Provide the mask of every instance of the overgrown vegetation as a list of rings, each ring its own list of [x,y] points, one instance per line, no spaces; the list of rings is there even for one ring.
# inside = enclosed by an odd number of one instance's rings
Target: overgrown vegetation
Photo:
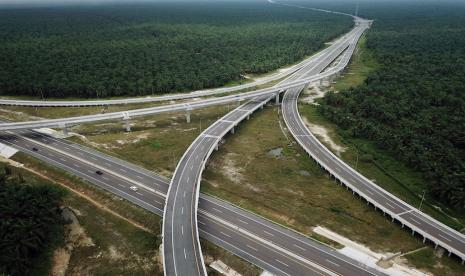
[[[10,168],[0,164],[0,247],[1,251],[0,258],[0,274],[11,275],[25,275],[35,268],[39,272],[41,268],[47,271],[47,267],[53,248],[61,244],[63,237],[63,228],[64,222],[61,216],[61,205],[64,191],[55,186],[45,183],[30,185],[25,182],[21,174],[12,174]]]
[[[325,42],[346,31],[352,24],[351,19],[340,16],[279,6],[260,1],[229,2],[213,2],[136,4],[0,10],[0,95],[26,95],[42,97],[102,97],[128,95],[140,95],[197,89],[220,86],[243,78],[243,74],[267,72],[297,61],[321,48]]]
[[[427,183],[430,194],[448,205],[462,210],[465,206],[465,107],[465,54],[463,50],[465,46],[465,6],[451,3],[437,6],[412,4],[407,7],[390,7],[391,12],[387,13],[379,5],[365,11],[368,17],[376,19],[374,26],[367,34],[367,46],[379,64],[379,68],[369,76],[362,85],[337,93],[329,93],[324,99],[324,103],[320,108],[321,113],[342,128],[352,137],[368,139],[374,142],[378,148],[387,150],[422,173]]]

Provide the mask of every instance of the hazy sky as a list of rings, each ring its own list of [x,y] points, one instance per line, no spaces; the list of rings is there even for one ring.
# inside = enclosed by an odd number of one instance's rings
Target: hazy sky
[[[100,4],[104,3],[125,2],[129,3],[134,2],[168,2],[168,0],[133,0],[135,1],[127,0],[0,0],[0,5],[5,4],[12,5],[21,5],[30,4],[34,5],[51,4]],[[373,1],[380,2],[405,2],[409,1],[418,2],[439,2],[437,3],[446,2],[465,2],[465,0],[360,0],[360,2],[369,2]],[[356,0],[325,0],[328,1],[334,1],[341,2],[339,1],[354,2],[354,4]],[[177,0],[179,1],[185,1],[194,2],[198,0]],[[310,3],[313,1],[309,0],[310,1],[302,1],[305,2]],[[287,2],[284,0],[276,0],[278,1]],[[206,0],[212,2],[217,0]],[[316,2],[320,2],[323,0],[316,0]],[[246,1],[244,0],[235,0],[238,1]],[[226,0],[229,1],[235,1],[233,0]],[[175,2],[176,0],[170,0]],[[266,0],[262,1],[266,3]],[[204,0],[199,0],[201,1],[206,1]]]

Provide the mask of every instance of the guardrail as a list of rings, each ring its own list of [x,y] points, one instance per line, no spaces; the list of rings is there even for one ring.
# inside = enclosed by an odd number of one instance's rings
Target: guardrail
[[[436,246],[440,246],[448,251],[450,256],[451,252],[460,258],[464,264],[465,260],[465,253],[460,251],[435,237],[413,224],[396,213],[390,210],[353,185],[346,179],[324,162],[318,158],[319,157],[304,145],[292,128],[289,128],[290,131],[296,139],[296,140],[307,153],[312,158],[332,176],[348,188],[371,204],[377,209],[380,209],[384,214],[388,214],[393,220],[399,221],[402,225],[402,227],[407,226],[413,231],[412,234],[417,233],[423,236],[423,242],[427,239],[433,242]],[[410,212],[414,212],[429,220],[433,223],[451,232],[465,240],[465,235],[440,222],[399,199],[395,196],[381,188],[341,160],[328,149],[308,130],[309,134],[315,142],[349,171],[362,179],[380,192],[394,201],[399,202],[408,207]],[[341,60],[342,62],[335,67],[331,72],[333,74],[337,74],[345,68],[349,62],[352,55],[347,54],[354,51],[356,44],[355,42],[347,51]],[[294,100],[294,107],[298,111],[297,102],[299,92]],[[300,113],[297,112],[298,119],[303,123]],[[284,120],[288,126],[290,125],[285,115]]]

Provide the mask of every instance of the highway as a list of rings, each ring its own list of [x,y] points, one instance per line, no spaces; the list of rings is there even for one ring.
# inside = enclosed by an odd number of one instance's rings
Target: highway
[[[335,155],[316,138],[308,129],[305,125],[298,111],[298,98],[302,89],[291,89],[286,91],[282,104],[282,111],[283,117],[288,128],[296,140],[312,158],[324,168],[333,176],[376,208],[389,215],[394,220],[399,221],[402,227],[407,226],[412,230],[412,234],[417,233],[423,237],[424,243],[427,239],[433,242],[436,246],[440,246],[464,260],[465,260],[465,235],[443,224],[406,203],[400,199],[386,191],[359,173],[348,165]],[[343,56],[344,63],[348,62],[350,55]],[[349,53],[353,51],[355,46],[348,50]]]
[[[207,161],[213,150],[218,148],[218,144],[229,131],[233,132],[235,127],[243,120],[249,117],[252,113],[261,108],[274,97],[279,104],[279,95],[265,95],[256,98],[238,107],[218,120],[197,137],[187,150],[178,163],[171,182],[164,210],[163,237],[164,268],[165,275],[206,275],[206,269],[202,257],[197,220],[197,210],[201,177]],[[321,53],[305,66],[281,82],[277,86],[292,82],[306,76],[316,75],[331,64],[351,43],[355,43],[366,28],[362,25],[355,28],[346,36],[340,39]]]
[[[252,99],[261,96],[281,93],[288,89],[301,86],[311,82],[331,76],[333,72],[326,72],[319,74],[313,74],[291,81],[283,82],[270,88],[266,88],[253,91],[220,97],[198,100],[187,103],[170,104],[161,106],[115,112],[111,112],[103,114],[89,115],[55,119],[47,119],[31,121],[0,123],[0,130],[28,129],[47,128],[66,128],[70,126],[87,123],[109,120],[122,120],[127,122],[133,118],[144,116],[184,111],[188,114],[195,109],[203,108],[220,104],[237,103]],[[346,41],[357,29],[353,30],[335,42],[329,47],[316,54],[306,61],[303,66],[298,68],[294,73],[302,72],[303,68],[307,68],[311,63],[328,54],[328,52],[341,49],[335,49],[334,45],[341,45],[338,47],[347,47],[342,41]]]
[[[246,260],[276,275],[382,275],[378,271],[368,268],[328,247],[291,230],[265,219],[224,201],[202,194],[199,200],[199,209],[198,222],[200,236]],[[94,185],[121,197],[149,211],[162,216],[165,198],[169,185],[169,180],[137,166],[86,147],[29,130],[0,133],[0,142],[11,146],[46,163],[62,169],[85,180]],[[139,191],[131,191],[130,186],[137,186]],[[103,175],[96,174],[96,170],[101,170]]]

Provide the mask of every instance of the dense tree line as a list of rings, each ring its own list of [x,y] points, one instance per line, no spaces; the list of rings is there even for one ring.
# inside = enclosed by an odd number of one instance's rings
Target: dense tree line
[[[0,167],[0,275],[26,275],[32,267],[39,261],[45,261],[39,258],[45,255],[52,241],[56,241],[63,238],[63,225],[60,208],[63,191],[49,184],[39,184],[29,185],[23,182],[22,177],[14,177],[9,174],[9,169],[4,167]]]
[[[0,10],[0,95],[30,95],[42,97],[99,97],[129,95],[141,95],[217,87],[232,81],[238,81],[246,73],[263,73],[297,61],[323,47],[325,42],[346,31],[352,24],[350,19],[334,15],[277,6],[262,1],[226,2],[215,2],[138,4],[130,5],[113,5]]]
[[[381,67],[368,77],[363,85],[338,93],[329,93],[324,99],[324,104],[319,108],[322,113],[355,137],[361,137],[375,141],[381,147],[389,150],[398,157],[422,172],[429,184],[430,192],[433,196],[450,205],[461,209],[465,207],[465,5],[449,4],[434,6],[421,4],[411,9],[391,8],[390,12],[375,10],[364,10],[368,15],[377,20],[367,35],[367,46],[373,53]]]

